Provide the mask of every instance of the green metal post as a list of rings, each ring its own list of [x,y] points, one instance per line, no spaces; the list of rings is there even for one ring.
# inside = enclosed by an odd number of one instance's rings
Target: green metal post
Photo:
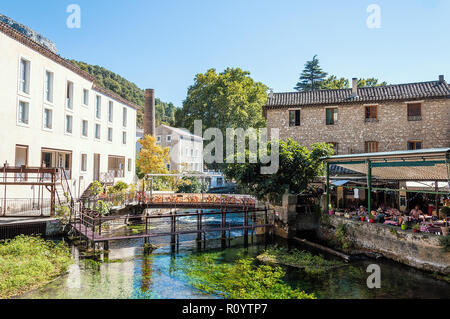
[[[329,166],[330,166],[328,162],[326,164],[326,212],[327,214],[329,210],[330,200],[330,187],[329,170]]]
[[[367,160],[368,167],[367,178],[368,197],[368,209],[369,213],[371,212],[372,208],[371,201],[372,183],[372,165],[371,160]]]

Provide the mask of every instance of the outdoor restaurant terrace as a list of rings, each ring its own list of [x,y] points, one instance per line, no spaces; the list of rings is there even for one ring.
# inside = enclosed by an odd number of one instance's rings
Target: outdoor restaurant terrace
[[[326,203],[330,214],[342,215],[348,218],[374,223],[382,223],[407,229],[412,227],[415,232],[426,232],[447,235],[449,229],[448,222],[450,207],[450,148],[437,148],[431,149],[340,155],[330,157],[325,159],[327,172],[326,177],[327,190]]]

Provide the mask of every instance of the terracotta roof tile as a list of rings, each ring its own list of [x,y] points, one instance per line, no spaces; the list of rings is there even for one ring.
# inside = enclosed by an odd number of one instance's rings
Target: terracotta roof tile
[[[359,103],[365,103],[387,101],[408,100],[412,100],[428,98],[450,98],[450,87],[446,82],[432,81],[428,82],[424,82],[403,84],[363,88],[358,88],[356,97],[352,97],[352,89],[324,90],[318,90],[302,92],[273,93],[273,96],[269,97],[267,102],[264,108],[268,109],[279,108],[294,106],[307,106],[336,104]]]

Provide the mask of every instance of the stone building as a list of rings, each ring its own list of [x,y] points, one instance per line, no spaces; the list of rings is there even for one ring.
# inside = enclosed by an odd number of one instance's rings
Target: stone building
[[[319,90],[307,92],[271,93],[266,104],[263,109],[267,122],[268,128],[280,128],[280,139],[292,138],[309,148],[314,142],[322,142],[333,143],[336,154],[343,154],[428,148],[450,147],[450,88],[441,74],[437,81],[393,85],[365,88],[356,88],[357,80],[353,79],[352,88],[335,90]]]

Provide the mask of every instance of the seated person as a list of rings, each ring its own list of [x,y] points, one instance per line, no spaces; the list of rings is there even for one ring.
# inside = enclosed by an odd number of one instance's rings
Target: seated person
[[[379,223],[384,223],[385,219],[385,214],[381,208],[380,207],[377,211],[376,216],[376,222]]]
[[[414,222],[420,221],[421,217],[419,216],[424,214],[423,213],[420,209],[418,205],[416,205],[415,208],[410,211],[410,215],[413,219]],[[423,220],[423,217],[422,218]]]
[[[358,210],[357,211],[357,215],[360,216],[364,216],[368,213],[367,212],[364,207],[365,206],[360,206]]]

